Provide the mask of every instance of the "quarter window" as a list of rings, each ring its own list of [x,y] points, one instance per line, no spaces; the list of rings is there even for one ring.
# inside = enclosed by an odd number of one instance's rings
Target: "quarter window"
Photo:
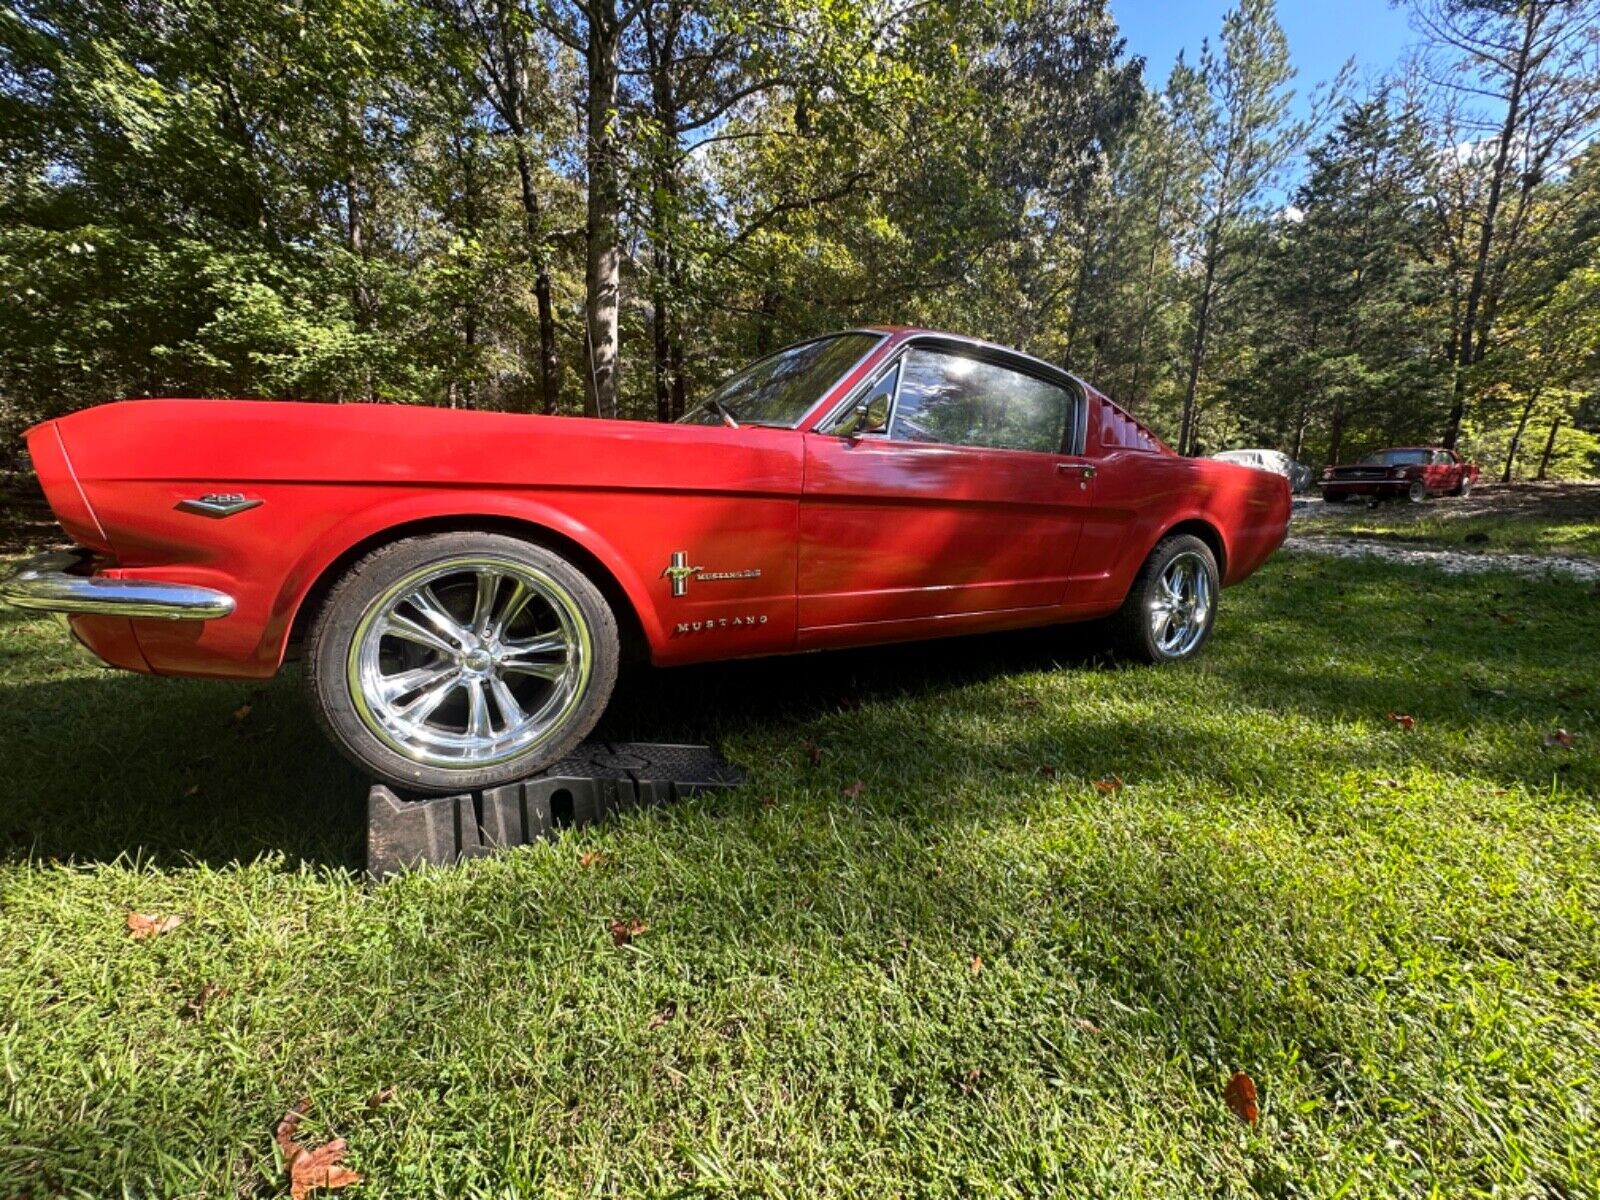
[[[1065,388],[1008,368],[964,355],[914,347],[905,354],[890,431],[891,440],[1053,453],[1061,453],[1067,415],[1071,410],[1071,395]]]

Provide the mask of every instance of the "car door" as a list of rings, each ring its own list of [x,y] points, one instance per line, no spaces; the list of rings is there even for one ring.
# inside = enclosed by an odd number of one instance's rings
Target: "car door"
[[[846,405],[843,422],[806,436],[806,473],[800,508],[797,620],[802,631],[927,622],[967,614],[1017,613],[1061,604],[1079,534],[1093,494],[1094,463],[1082,455],[1085,397],[1071,381],[1032,361],[938,341],[918,341],[887,362]],[[865,400],[872,427],[860,428],[854,411]]]

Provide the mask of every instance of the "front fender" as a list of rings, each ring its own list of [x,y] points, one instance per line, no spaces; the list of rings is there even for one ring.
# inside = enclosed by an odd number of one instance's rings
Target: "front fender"
[[[405,536],[405,529],[440,521],[481,519],[511,522],[556,533],[580,546],[610,573],[627,598],[653,647],[665,639],[655,608],[650,604],[645,580],[597,531],[563,511],[536,499],[491,491],[409,494],[354,513],[323,533],[301,553],[283,579],[257,651],[258,662],[274,671],[282,661],[293,625],[315,584],[354,547],[391,540],[383,535]]]

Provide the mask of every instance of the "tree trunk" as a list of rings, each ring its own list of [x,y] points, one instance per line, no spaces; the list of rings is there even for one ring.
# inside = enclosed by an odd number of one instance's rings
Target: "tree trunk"
[[[1553,419],[1545,444],[1536,475],[1536,479],[1541,482],[1546,480],[1550,461],[1552,456],[1558,430],[1562,422],[1562,417],[1559,415]]]
[[[587,342],[586,385],[599,417],[613,418],[619,416],[618,391],[620,289],[620,192],[617,105],[621,37],[615,0],[599,0],[591,5],[587,42],[586,157],[588,176],[586,219],[586,326]]]
[[[1199,376],[1204,355],[1220,245],[1221,230],[1215,222],[1209,232],[1204,274],[1196,321],[1183,407],[1178,452],[1183,455],[1191,454],[1196,416],[1196,404]]]
[[[516,157],[529,253],[535,272],[535,293],[538,316],[540,351],[540,396],[543,413],[553,415],[557,412],[558,394],[557,363],[551,285],[547,257],[544,251],[539,204],[533,181],[531,164],[525,142],[518,135]]]
[[[1329,435],[1328,466],[1335,466],[1339,464],[1342,450],[1342,439],[1346,416],[1342,397],[1336,400],[1330,423]]]
[[[1525,429],[1539,395],[1539,390],[1535,389],[1529,396],[1521,413],[1507,450],[1506,460],[1501,479],[1501,483],[1508,483],[1512,480],[1515,461]]]
[[[1541,5],[1523,0],[1525,12],[1523,35],[1512,74],[1506,112],[1498,142],[1471,279],[1465,299],[1452,390],[1452,403],[1443,437],[1443,445],[1451,450],[1456,447],[1465,410],[1467,370],[1480,359],[1489,329],[1477,330],[1480,307],[1483,303],[1496,221],[1510,154],[1515,137],[1523,103],[1531,51]]]

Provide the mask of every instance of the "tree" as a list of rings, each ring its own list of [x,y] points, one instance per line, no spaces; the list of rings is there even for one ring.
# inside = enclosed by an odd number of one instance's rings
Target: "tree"
[[[1287,120],[1293,70],[1272,0],[1246,0],[1224,17],[1219,49],[1203,42],[1197,76],[1192,81],[1182,78],[1190,69],[1179,59],[1175,94],[1195,100],[1179,111],[1176,118],[1199,149],[1206,166],[1191,252],[1197,264],[1178,449],[1181,454],[1194,453],[1202,376],[1210,346],[1214,313],[1240,275],[1233,261],[1240,228],[1265,201],[1265,194],[1304,135],[1301,126]]]
[[[1528,206],[1538,185],[1593,135],[1600,118],[1600,14],[1588,0],[1428,0],[1416,9],[1418,25],[1433,45],[1438,66],[1434,77],[1445,89],[1487,98],[1501,110],[1491,138],[1459,153],[1467,170],[1483,173],[1483,190],[1469,192],[1472,210],[1456,214],[1454,235],[1465,283],[1450,339],[1455,370],[1451,406],[1443,428],[1443,444],[1454,449],[1461,433],[1470,373],[1489,349],[1506,273],[1527,232]],[[1445,127],[1455,132],[1456,121],[1448,119]]]

